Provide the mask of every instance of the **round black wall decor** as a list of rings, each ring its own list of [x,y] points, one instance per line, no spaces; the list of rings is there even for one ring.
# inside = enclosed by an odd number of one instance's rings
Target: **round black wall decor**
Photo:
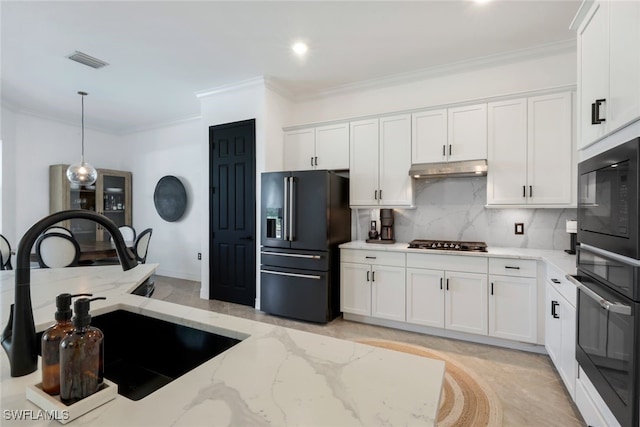
[[[156,210],[162,219],[169,222],[173,222],[179,220],[183,215],[186,209],[187,203],[187,196],[185,188],[181,181],[177,177],[168,175],[161,178],[157,184],[154,193],[154,203]]]

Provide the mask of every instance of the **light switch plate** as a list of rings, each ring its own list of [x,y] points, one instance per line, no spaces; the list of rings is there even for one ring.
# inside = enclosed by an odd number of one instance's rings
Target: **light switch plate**
[[[518,235],[523,235],[524,233],[524,223],[515,223],[515,234]]]

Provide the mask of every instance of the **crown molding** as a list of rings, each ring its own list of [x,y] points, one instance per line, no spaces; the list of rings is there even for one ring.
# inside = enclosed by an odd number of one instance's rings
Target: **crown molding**
[[[414,82],[448,74],[470,71],[500,65],[550,56],[575,51],[577,44],[576,38],[563,41],[551,43],[531,48],[491,55],[405,73],[343,85],[307,94],[298,94],[293,100],[298,101],[306,101],[367,90],[387,87]]]
[[[228,92],[232,92],[237,90],[251,87],[256,86],[265,86],[265,78],[266,77],[262,76],[252,78],[228,84],[227,84],[204,90],[195,92],[195,96],[201,99],[204,98]]]
[[[569,24],[569,29],[572,30],[577,31],[578,28],[582,23],[594,2],[594,0],[584,0],[581,4],[577,12],[570,25]]]
[[[178,119],[166,122],[159,122],[154,124],[131,128],[125,129],[117,133],[120,135],[130,135],[136,133],[144,132],[176,126],[192,122],[201,120],[202,116],[199,115],[197,116]]]

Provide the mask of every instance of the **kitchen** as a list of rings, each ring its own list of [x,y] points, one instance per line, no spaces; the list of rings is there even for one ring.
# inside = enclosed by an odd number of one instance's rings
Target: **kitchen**
[[[276,90],[277,86],[269,78],[249,80],[223,91],[200,94],[201,112],[199,119],[118,135],[90,130],[87,153],[110,167],[136,171],[133,193],[136,200],[135,221],[153,224],[157,231],[163,225],[155,217],[151,201],[152,183],[164,173],[179,173],[187,179],[191,197],[190,216],[163,235],[155,233],[155,243],[161,246],[174,245],[174,235],[180,235],[185,250],[173,252],[156,251],[153,262],[159,262],[158,274],[202,281],[201,295],[208,298],[209,244],[207,235],[199,237],[199,230],[208,230],[206,177],[208,149],[202,135],[211,123],[224,123],[251,117],[257,118],[258,171],[282,170],[282,128],[415,110],[435,106],[443,106],[513,94],[527,95],[548,88],[572,90],[576,84],[576,55],[574,43],[556,43],[545,47],[489,60],[471,62],[428,74],[415,81],[408,80],[374,87],[291,103]],[[418,232],[430,227],[458,240],[484,241],[493,246],[562,250],[568,248],[569,238],[565,230],[565,219],[575,219],[575,209],[485,209],[486,178],[464,178],[460,180],[447,179],[437,182],[415,181],[416,208],[396,213],[396,240],[405,242],[415,238],[429,237]],[[26,174],[27,153],[34,148],[42,151],[42,159],[32,160],[42,166],[33,175],[36,182],[46,182],[46,166],[52,163],[68,161],[65,152],[76,153],[77,128],[7,108],[3,102],[3,232],[14,230],[17,235],[46,213],[46,191],[33,186]],[[351,224],[361,224],[352,234],[355,241],[364,239],[373,213],[360,209]],[[513,232],[514,223],[524,223],[525,234],[516,236]],[[196,261],[195,252],[202,252],[202,262]],[[580,5],[575,4],[566,26]],[[37,142],[55,140],[56,144],[45,145]],[[118,150],[127,152],[127,156],[114,155]],[[26,205],[25,195],[33,196]],[[601,146],[611,143],[609,138]]]

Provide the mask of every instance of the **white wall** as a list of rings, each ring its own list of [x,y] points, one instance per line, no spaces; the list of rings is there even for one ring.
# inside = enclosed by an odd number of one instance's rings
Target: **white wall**
[[[15,207],[16,194],[15,189],[15,158],[16,140],[15,117],[14,113],[3,107],[0,111],[0,139],[2,139],[2,159],[0,173],[2,177],[2,186],[1,190],[2,202],[2,210],[0,224],[0,233],[4,235],[9,241],[14,249],[17,245],[15,231],[16,212]]]
[[[201,218],[208,208],[207,202],[201,198],[201,187],[203,174],[200,155],[201,133],[200,119],[193,120],[123,136],[121,139],[123,160],[128,163],[126,169],[133,172],[132,186],[133,204],[133,225],[138,233],[147,228],[153,229],[147,260],[148,263],[159,263],[157,274],[191,280],[199,281],[201,277],[200,261],[197,260],[197,253],[201,251],[201,234],[200,230]],[[188,203],[184,216],[176,222],[167,222],[160,217],[155,209],[153,198],[155,187],[160,178],[167,175],[173,175],[180,179],[186,189]]]
[[[290,121],[287,126],[300,125],[319,122],[395,112],[504,95],[522,92],[576,84],[576,53],[574,51],[473,69],[468,71],[441,74],[424,80],[319,98],[295,104]]]

